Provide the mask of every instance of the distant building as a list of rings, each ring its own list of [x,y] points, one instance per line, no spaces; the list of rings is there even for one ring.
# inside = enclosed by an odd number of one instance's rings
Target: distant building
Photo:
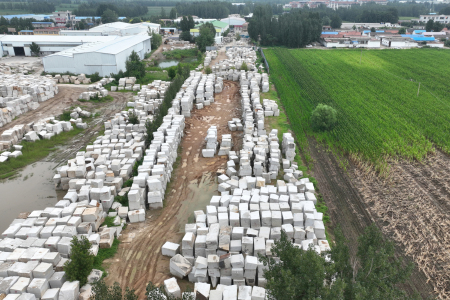
[[[419,21],[425,23],[429,21],[429,20],[433,20],[435,22],[446,24],[450,23],[450,15],[435,15],[432,14],[428,15],[420,15]]]
[[[52,22],[32,22],[32,26],[36,29],[36,28],[40,28],[55,27],[54,23]]]
[[[33,30],[23,30],[19,31],[18,35],[32,35],[34,34]]]
[[[46,28],[39,28],[34,30],[34,35],[59,35],[61,28],[62,27],[48,27]]]
[[[107,36],[112,35],[121,36],[144,35],[148,35],[149,30],[156,33],[159,33],[161,28],[160,24],[151,23],[145,22],[132,24],[128,23],[120,22],[114,22],[101,25],[92,28],[88,30],[61,30],[60,35],[69,36]]]
[[[57,11],[52,13],[52,19],[56,22],[56,26],[63,27],[68,23],[72,26],[74,26],[75,25],[77,20],[76,21],[75,15],[73,15],[71,11],[67,11],[63,12],[61,11]]]

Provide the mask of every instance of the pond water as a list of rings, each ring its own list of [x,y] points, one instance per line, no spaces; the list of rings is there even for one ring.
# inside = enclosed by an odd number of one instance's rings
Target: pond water
[[[4,231],[14,219],[18,217],[19,213],[26,212],[30,212],[34,210],[42,210],[50,206],[54,206],[59,199],[62,199],[65,193],[64,191],[56,191],[52,179],[56,165],[55,163],[43,162],[37,162],[24,168],[15,179],[0,181],[0,197],[1,201],[0,218],[0,232]]]
[[[191,57],[189,58],[185,58],[180,61],[179,60],[171,59],[167,59],[159,60],[157,61],[158,67],[163,68],[161,69],[168,68],[173,66],[177,66],[180,62],[182,63],[193,62],[197,61],[197,58],[195,57]]]

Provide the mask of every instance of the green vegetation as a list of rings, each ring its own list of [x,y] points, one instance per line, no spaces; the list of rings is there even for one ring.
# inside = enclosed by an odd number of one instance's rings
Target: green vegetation
[[[185,58],[193,57],[197,57],[198,53],[198,50],[196,49],[175,49],[175,50],[164,52],[164,56],[168,59],[172,59],[181,60]]]
[[[140,58],[138,54],[133,50],[129,57],[127,59],[125,63],[126,68],[126,72],[125,73],[126,77],[135,77],[138,79],[140,79],[144,77],[146,72],[145,71],[145,64]]]
[[[93,268],[96,269],[102,270],[104,272],[104,276],[106,276],[104,267],[102,265],[104,260],[111,258],[115,255],[118,249],[120,242],[117,238],[114,238],[113,244],[112,244],[111,248],[100,248],[97,255],[94,258]]]
[[[123,205],[121,206],[128,206],[128,198],[126,193],[124,196],[119,196],[119,195],[114,197],[114,201],[119,203]],[[125,185],[124,186],[125,188]]]
[[[103,226],[111,227],[116,226],[113,223],[115,217],[111,217],[107,216],[105,219],[105,221],[100,225]]]
[[[449,120],[448,70],[450,62],[450,52],[439,49],[416,49],[397,51],[336,50],[332,51],[308,50],[269,49],[264,51],[272,71],[271,78],[274,82],[299,144],[305,150],[308,142],[305,133],[314,135],[319,141],[323,141],[334,149],[349,153],[353,159],[370,161],[380,172],[387,172],[385,161],[387,157],[395,158],[402,157],[421,161],[426,155],[434,150],[434,144],[446,153],[450,153],[450,140],[447,133],[450,127]],[[312,132],[310,125],[311,112],[320,103],[330,105],[339,112],[339,124],[328,132]]]
[[[69,281],[79,281],[81,287],[87,283],[87,277],[91,272],[93,268],[94,262],[94,255],[90,252],[91,244],[87,238],[83,236],[79,239],[75,236],[74,236],[71,242],[70,262],[69,260],[64,266],[64,270]]]
[[[132,125],[139,124],[139,119],[138,115],[133,111],[135,110],[130,112],[129,110],[128,114],[129,120],[128,118],[129,123],[134,124]]]
[[[40,54],[40,47],[34,42],[32,42],[30,46],[30,51],[34,54],[32,55],[39,56]]]
[[[100,97],[97,95],[96,97],[92,98],[89,100],[82,99],[78,99],[79,102],[84,102],[97,103],[101,103],[113,101],[114,99],[111,95],[107,95],[107,96]]]
[[[275,242],[271,249],[272,257],[259,256],[260,261],[269,269],[263,274],[267,281],[266,287],[268,294],[268,299],[286,300],[295,299],[409,299],[420,299],[419,295],[408,295],[396,285],[406,282],[409,278],[413,269],[413,264],[404,264],[402,260],[395,257],[394,243],[383,238],[381,231],[374,224],[365,228],[364,234],[358,238],[358,248],[356,260],[350,260],[349,243],[344,237],[340,228],[336,228],[336,242],[331,252],[318,255],[312,247],[305,251],[293,245],[283,230],[281,240]],[[325,257],[329,254],[329,260]]]
[[[162,43],[162,37],[161,35],[154,32],[150,33],[150,28],[148,34],[152,37],[151,40],[151,49],[157,50],[159,47]]]
[[[333,108],[330,106],[322,104],[318,104],[316,108],[313,111],[311,115],[311,125],[314,130],[322,131],[331,129],[336,125],[337,121],[337,111]]]
[[[93,284],[91,300],[138,300],[138,296],[136,295],[134,290],[127,287],[124,294],[123,293],[122,289],[116,281],[113,286],[108,286],[105,282],[103,278]]]
[[[201,25],[199,29],[199,34],[200,35],[195,38],[195,42],[198,48],[201,52],[205,52],[206,51],[206,47],[214,45],[214,40],[216,32],[216,30],[214,26],[210,23],[206,23],[202,25]]]
[[[69,140],[83,131],[84,130],[74,127],[72,131],[63,132],[58,135],[53,136],[51,139],[47,140],[45,139],[34,142],[30,142],[22,141],[21,144],[23,146],[22,151],[22,155],[16,158],[10,159],[4,163],[0,164],[0,179],[8,178],[14,175],[22,168],[28,165],[38,161],[44,158],[57,148],[59,146],[67,143],[68,139]]]

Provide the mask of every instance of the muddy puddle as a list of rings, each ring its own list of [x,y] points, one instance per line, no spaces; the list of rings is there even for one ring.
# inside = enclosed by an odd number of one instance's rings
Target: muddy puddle
[[[30,212],[34,210],[42,210],[49,206],[53,206],[56,202],[64,196],[64,192],[56,192],[52,180],[54,173],[55,163],[43,162],[38,162],[28,166],[13,179],[9,180],[0,181],[0,202],[1,206],[0,213],[0,232],[3,232],[18,215],[23,212]]]
[[[194,180],[189,183],[188,187],[190,191],[186,199],[182,202],[181,207],[177,216],[179,228],[179,232],[184,232],[184,227],[186,223],[194,223],[195,221],[193,216],[193,212],[197,210],[203,210],[204,212],[206,206],[209,205],[212,195],[219,195],[219,192],[217,190],[217,185],[218,187],[216,176],[210,173],[204,173],[200,180]]]

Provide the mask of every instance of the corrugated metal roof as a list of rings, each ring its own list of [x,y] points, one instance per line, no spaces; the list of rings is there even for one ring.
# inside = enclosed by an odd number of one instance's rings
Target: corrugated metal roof
[[[422,35],[409,35],[403,34],[400,36],[405,37],[409,37],[415,41],[435,41],[435,38],[433,37],[426,37]]]
[[[111,41],[119,37],[117,36],[59,36],[61,35],[54,36],[50,36],[40,35],[36,36],[16,35],[0,35],[0,41],[4,43],[11,42],[45,42],[58,44],[67,43],[81,43],[103,42]]]
[[[83,45],[69,49],[53,54],[48,56],[64,56],[71,57],[75,54],[80,53],[87,53],[92,52],[110,54],[117,54],[137,44],[150,39],[150,36],[135,35],[137,36],[117,37],[117,39],[111,41],[103,42],[91,43]]]
[[[19,32],[33,32],[33,30],[22,30]]]
[[[53,22],[32,22],[32,24],[53,24]]]

